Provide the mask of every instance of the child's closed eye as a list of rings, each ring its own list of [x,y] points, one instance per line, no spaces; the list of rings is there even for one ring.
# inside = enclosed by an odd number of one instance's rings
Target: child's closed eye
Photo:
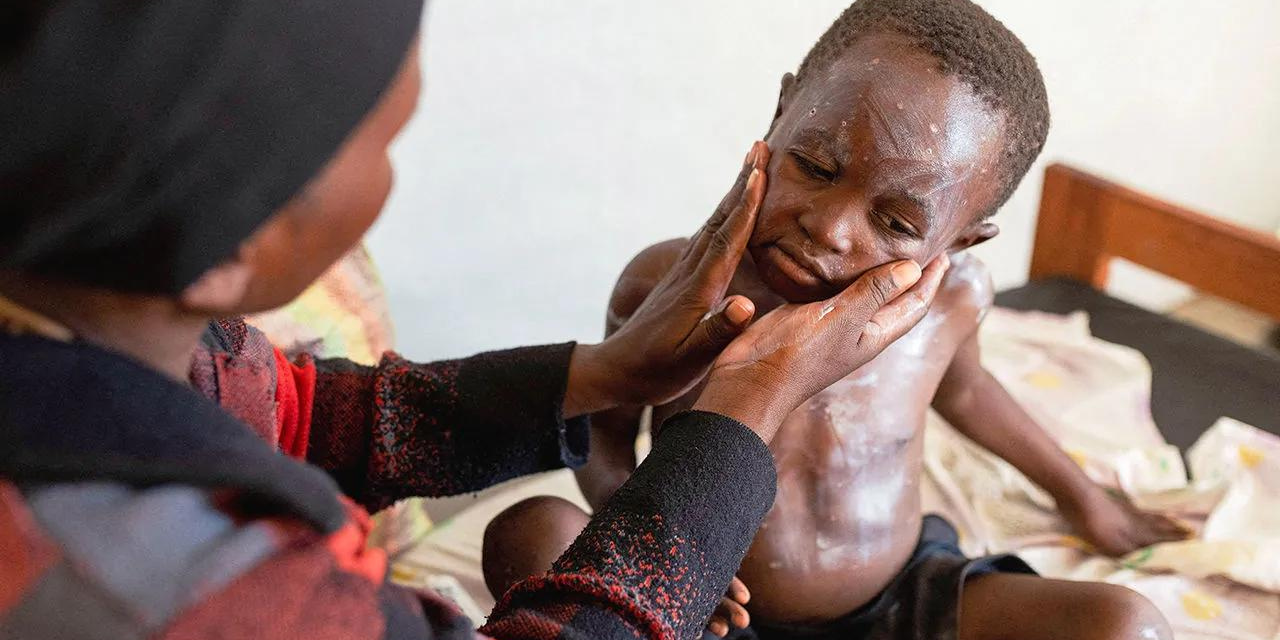
[[[916,239],[920,238],[919,232],[914,225],[897,215],[880,209],[873,209],[872,214],[873,218],[886,230],[894,234],[905,238]]]
[[[792,151],[790,155],[799,169],[807,176],[815,180],[826,182],[833,182],[838,174],[838,169],[827,165],[827,164],[799,152]]]

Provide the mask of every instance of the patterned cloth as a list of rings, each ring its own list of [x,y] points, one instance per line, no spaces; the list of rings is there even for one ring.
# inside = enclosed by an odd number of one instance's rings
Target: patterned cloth
[[[393,348],[393,329],[389,308],[380,277],[370,255],[363,246],[358,246],[331,267],[296,299],[281,308],[247,318],[248,324],[263,331],[272,343],[292,359],[306,353],[318,358],[346,358],[365,365],[376,364],[383,353]]]
[[[1067,316],[993,309],[980,331],[984,364],[1095,481],[1126,494],[1141,507],[1171,513],[1199,531],[1193,539],[1154,545],[1117,560],[1100,554],[1074,535],[1048,495],[1011,466],[964,438],[934,414],[926,431],[923,501],[926,509],[945,514],[960,532],[960,545],[969,555],[1015,552],[1046,577],[1121,584],[1142,593],[1166,616],[1179,640],[1280,640],[1280,447],[1280,438],[1224,417],[1186,451],[1186,466],[1178,449],[1166,443],[1151,415],[1151,367],[1142,354],[1131,348],[1102,341],[1090,335],[1089,318],[1082,313]]]
[[[499,352],[440,364],[411,364],[390,353],[375,368],[334,361],[287,360],[257,332],[234,320],[212,326],[193,362],[192,383],[205,395],[92,345],[0,335],[0,638],[472,638],[471,623],[441,598],[389,584],[384,553],[366,549],[366,510],[340,497],[334,478],[359,504],[375,508],[410,493],[445,494],[476,489],[518,475],[580,462],[586,452],[586,423],[560,417],[570,345]],[[516,586],[482,631],[495,638],[683,638],[695,636],[705,622],[773,498],[775,475],[767,447],[745,427],[721,415],[693,413],[676,416],[646,464],[546,577]]]

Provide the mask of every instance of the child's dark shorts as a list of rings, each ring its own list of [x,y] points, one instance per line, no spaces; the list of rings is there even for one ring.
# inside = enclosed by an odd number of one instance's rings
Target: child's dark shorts
[[[1013,555],[996,555],[973,559],[965,557],[958,546],[958,534],[947,521],[935,515],[927,515],[923,520],[920,541],[904,568],[879,595],[865,605],[837,620],[814,627],[796,625],[776,627],[760,624],[730,632],[727,640],[785,640],[794,639],[817,640],[954,640],[957,632],[957,615],[961,594],[967,578],[994,573],[1036,574],[1025,562]],[[708,632],[703,636],[704,640],[716,638]]]

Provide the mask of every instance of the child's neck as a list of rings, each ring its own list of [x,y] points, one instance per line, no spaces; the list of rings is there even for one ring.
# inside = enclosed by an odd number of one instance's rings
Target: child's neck
[[[64,327],[76,338],[128,356],[168,376],[186,382],[192,353],[210,320],[184,311],[170,298],[122,293],[93,289],[11,274],[0,274],[0,296]]]

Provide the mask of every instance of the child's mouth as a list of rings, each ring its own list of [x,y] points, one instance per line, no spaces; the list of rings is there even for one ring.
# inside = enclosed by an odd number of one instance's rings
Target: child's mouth
[[[805,258],[795,256],[776,244],[771,244],[763,247],[758,266],[761,277],[768,286],[780,295],[792,302],[809,301],[822,299],[830,286],[824,277]]]

